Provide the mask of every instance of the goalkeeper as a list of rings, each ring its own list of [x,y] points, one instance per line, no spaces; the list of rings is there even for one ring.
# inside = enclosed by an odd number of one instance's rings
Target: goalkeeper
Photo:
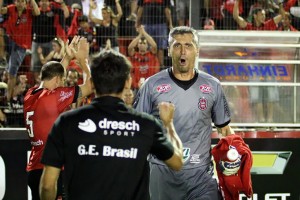
[[[212,76],[199,70],[195,66],[195,62],[199,54],[199,42],[198,36],[195,30],[189,27],[180,26],[172,29],[169,35],[169,54],[172,58],[172,67],[166,69],[147,79],[137,94],[137,98],[134,103],[134,107],[139,111],[145,112],[153,115],[159,118],[159,111],[157,107],[159,103],[165,101],[175,104],[174,126],[183,144],[183,151],[184,165],[182,170],[176,173],[172,171],[165,165],[153,156],[150,159],[150,192],[152,200],[168,200],[166,199],[179,200],[193,199],[202,200],[206,199],[213,200],[223,199],[219,191],[217,182],[213,177],[213,166],[211,160],[211,145],[212,121],[217,128],[219,134],[223,136],[234,134],[233,130],[229,127],[230,119],[230,113],[228,104],[219,80]],[[235,174],[238,168],[227,170]]]

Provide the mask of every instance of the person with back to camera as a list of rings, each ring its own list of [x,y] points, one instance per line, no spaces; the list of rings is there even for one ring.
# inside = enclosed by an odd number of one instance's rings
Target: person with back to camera
[[[127,107],[122,99],[124,90],[131,88],[131,81],[130,72],[131,64],[125,56],[114,51],[103,51],[94,58],[91,65],[92,84],[96,97],[91,104],[62,114],[55,123],[49,135],[43,156],[42,162],[45,166],[40,184],[41,200],[53,200],[55,196],[55,186],[62,166],[64,166],[66,191],[69,199],[76,200],[107,200],[111,199],[116,200],[126,199],[131,200],[149,200],[149,168],[147,157],[150,152],[172,169],[176,171],[180,170],[183,164],[182,155],[182,144],[175,130],[173,122],[173,116],[175,108],[172,103],[162,102],[158,105],[159,114],[163,124],[153,117],[145,113],[140,113],[131,108]]]
[[[90,78],[90,72],[88,66],[88,52],[89,46],[86,39],[75,36],[69,46],[66,44],[66,49],[67,53],[61,62],[51,61],[42,66],[41,73],[41,82],[39,86],[35,86],[29,89],[26,94],[24,100],[24,116],[26,127],[30,140],[31,146],[32,146],[30,158],[26,169],[28,173],[28,184],[31,190],[33,200],[39,200],[39,186],[40,178],[42,173],[43,165],[40,161],[45,145],[48,134],[57,117],[68,108],[73,103],[77,102],[77,99],[92,93],[89,80],[85,81],[82,85],[69,87],[64,87],[65,75],[65,69],[69,62],[74,57],[78,60],[82,69],[86,75],[86,80]],[[57,197],[63,195],[61,180],[57,185],[58,191]]]
[[[213,168],[211,154],[211,144],[212,122],[214,123],[220,136],[225,136],[235,134],[229,125],[230,121],[230,111],[220,82],[214,77],[204,72],[198,70],[195,66],[195,61],[199,54],[199,44],[197,32],[190,27],[180,26],[171,30],[169,34],[169,54],[172,58],[172,67],[166,69],[158,73],[147,79],[138,92],[134,103],[134,107],[137,111],[149,113],[157,117],[159,112],[157,105],[161,102],[165,101],[170,102],[175,105],[174,122],[175,128],[183,144],[184,165],[181,171],[177,172],[172,172],[162,163],[152,156],[150,158],[150,191],[151,199],[156,200],[165,200],[169,199],[176,200],[194,199],[201,200],[208,199],[213,200],[217,200],[221,198],[217,183],[213,177]],[[238,167],[229,172],[234,174],[238,171]]]

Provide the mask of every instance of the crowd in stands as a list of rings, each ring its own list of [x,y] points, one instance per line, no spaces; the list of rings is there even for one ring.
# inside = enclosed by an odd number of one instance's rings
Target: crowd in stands
[[[22,96],[28,87],[40,84],[40,68],[49,61],[61,61],[65,53],[64,47],[67,40],[71,41],[75,35],[86,37],[90,45],[90,55],[106,49],[112,49],[128,56],[133,65],[132,73],[133,81],[132,90],[128,91],[127,99],[134,95],[146,78],[171,65],[170,60],[167,55],[167,40],[169,30],[174,26],[183,25],[189,25],[189,1],[185,0],[74,0],[70,1],[58,0],[9,0],[4,2],[0,0],[1,13],[0,18],[0,69],[1,73],[0,94],[1,101],[0,118],[0,126],[23,126],[22,114],[20,110],[23,101]],[[200,27],[193,27],[197,29],[216,30],[263,30],[296,31],[300,28],[300,2],[295,0],[242,0],[202,0],[200,4]],[[76,60],[72,60],[67,70],[67,85],[82,84],[83,74]],[[90,101],[90,97],[72,106],[77,107]],[[8,120],[12,117],[20,120]]]

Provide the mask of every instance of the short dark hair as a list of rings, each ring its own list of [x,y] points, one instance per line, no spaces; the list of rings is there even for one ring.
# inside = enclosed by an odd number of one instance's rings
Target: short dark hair
[[[176,27],[172,29],[171,30],[169,34],[168,43],[169,43],[169,47],[170,47],[174,39],[175,34],[176,35],[191,34],[193,35],[193,41],[198,49],[199,47],[199,38],[196,30],[190,27],[184,26],[180,26]]]
[[[112,50],[113,51],[103,51],[96,55],[92,57],[91,68],[91,74],[95,89],[97,94],[101,95],[105,94],[120,93],[123,91],[125,84],[126,80],[130,77],[130,71],[132,66],[129,60],[123,55],[119,53]]]
[[[256,8],[252,10],[252,15],[257,14],[259,12],[261,12],[265,9],[261,8]]]
[[[79,16],[77,20],[79,22],[77,23],[84,22],[88,22],[88,17],[86,15],[82,15],[80,16]]]
[[[48,62],[42,66],[41,73],[41,79],[42,81],[47,80],[51,80],[53,77],[58,76],[63,77],[65,74],[65,70],[63,66],[62,66],[60,62],[54,61],[50,61]]]

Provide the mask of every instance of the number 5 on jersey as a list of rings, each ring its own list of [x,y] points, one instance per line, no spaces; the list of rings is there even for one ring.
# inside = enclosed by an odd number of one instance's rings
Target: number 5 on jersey
[[[29,136],[30,137],[34,137],[33,128],[33,121],[29,119],[34,113],[34,111],[29,111],[31,112],[27,112],[26,115],[26,125],[27,125],[30,127],[28,128],[27,129]]]

